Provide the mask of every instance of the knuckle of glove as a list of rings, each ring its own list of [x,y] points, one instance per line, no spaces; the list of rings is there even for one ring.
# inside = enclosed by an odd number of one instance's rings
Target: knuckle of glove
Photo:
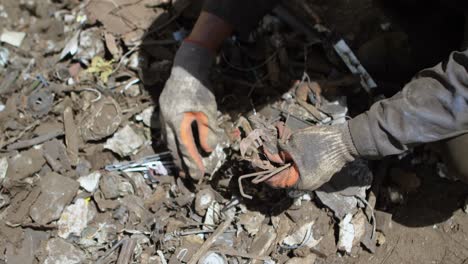
[[[290,154],[298,170],[300,176],[296,188],[302,190],[314,190],[330,180],[332,176],[342,169],[346,163],[343,157],[345,151],[345,147],[342,141],[338,130],[335,130],[331,127],[312,127],[294,133],[288,141],[288,142],[281,147]]]

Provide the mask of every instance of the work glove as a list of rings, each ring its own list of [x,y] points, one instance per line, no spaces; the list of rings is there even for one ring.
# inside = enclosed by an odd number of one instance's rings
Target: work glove
[[[347,124],[331,126],[317,126],[311,127],[294,132],[291,132],[283,124],[277,125],[280,137],[278,145],[280,150],[278,153],[271,153],[264,149],[266,155],[269,160],[280,165],[292,162],[292,166],[282,171],[265,182],[274,188],[294,188],[300,190],[315,190],[328,181],[348,163],[354,161],[358,154],[350,135],[349,129]]]
[[[195,134],[197,134],[202,151],[209,153],[213,151],[217,143],[217,107],[214,95],[211,90],[207,88],[207,81],[209,76],[209,72],[214,60],[215,55],[213,51],[207,49],[196,44],[188,42],[184,42],[179,49],[176,55],[170,77],[166,83],[159,100],[163,138],[172,154],[175,162],[178,167],[182,169],[181,176],[185,176],[187,171],[193,179],[198,180],[204,176],[205,172],[205,168],[202,156],[197,145],[195,138]],[[192,126],[195,122],[198,128],[198,133],[192,130]]]

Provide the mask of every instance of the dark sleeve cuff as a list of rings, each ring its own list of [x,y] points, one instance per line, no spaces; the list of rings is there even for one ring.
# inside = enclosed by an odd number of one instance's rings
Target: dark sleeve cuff
[[[242,36],[247,36],[257,25],[261,19],[279,3],[279,0],[206,0],[203,9],[203,11],[213,14],[221,18],[233,26],[236,31]]]
[[[366,158],[379,158],[380,156],[375,144],[373,136],[371,132],[368,118],[367,113],[363,113],[348,122],[349,127],[352,140],[358,152],[359,156]]]

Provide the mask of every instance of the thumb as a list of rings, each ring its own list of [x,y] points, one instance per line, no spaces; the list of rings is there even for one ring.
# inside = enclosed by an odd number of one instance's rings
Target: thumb
[[[207,116],[203,113],[199,112],[200,113],[195,113],[197,114],[196,119],[198,130],[200,146],[205,152],[210,153],[215,149],[218,143],[218,137],[215,131],[215,125],[214,125],[212,120],[209,120]]]

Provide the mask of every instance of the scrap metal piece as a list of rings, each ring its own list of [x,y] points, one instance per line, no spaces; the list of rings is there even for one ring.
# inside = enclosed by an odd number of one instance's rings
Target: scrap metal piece
[[[130,238],[131,239],[128,239],[123,243],[122,248],[120,252],[119,257],[117,261],[117,264],[126,264],[130,263],[136,246],[136,242],[135,240]]]
[[[46,115],[51,109],[53,105],[54,97],[54,95],[51,91],[47,89],[38,89],[40,90],[35,90],[28,98],[27,103],[28,101],[28,107],[29,109],[35,117],[40,117]]]
[[[168,169],[176,168],[172,161],[170,152],[163,152],[161,153],[145,157],[137,161],[126,162],[109,165],[105,167],[106,170],[111,172],[114,171],[130,172],[147,171],[151,169],[156,171],[157,174],[162,175],[168,175]]]
[[[361,84],[365,90],[369,93],[371,93],[371,90],[377,87],[376,83],[361,63],[354,53],[343,39],[342,39],[337,42],[333,46],[335,50],[352,73],[361,76]]]
[[[38,145],[47,141],[64,135],[64,131],[62,130],[57,130],[28,140],[25,140],[21,141],[8,145],[7,147],[7,151],[11,151],[16,150],[28,148],[33,146]]]

